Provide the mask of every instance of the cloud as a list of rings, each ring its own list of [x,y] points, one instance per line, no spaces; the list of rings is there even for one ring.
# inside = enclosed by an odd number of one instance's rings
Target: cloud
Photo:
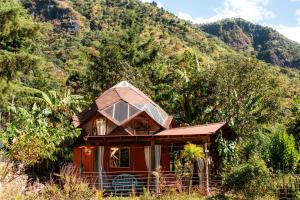
[[[257,22],[266,19],[275,17],[275,14],[271,11],[266,9],[265,7],[269,4],[271,0],[225,0],[222,6],[220,7],[215,9],[215,15],[211,17],[207,18],[194,18],[188,14],[183,12],[178,12],[178,17],[182,18],[183,19],[188,20],[194,23],[204,23],[211,22],[226,18],[236,17],[240,17],[244,19],[248,20],[252,22]]]
[[[211,17],[207,18],[194,18],[190,15],[186,13],[182,12],[178,12],[178,17],[182,19],[188,20],[194,23],[200,24],[201,23],[207,23],[212,22],[226,18],[236,17],[240,17],[249,21],[254,22],[259,22],[265,19],[268,19],[276,17],[274,13],[266,9],[266,7],[270,2],[272,0],[224,0],[223,5],[215,10],[215,15]],[[300,43],[300,8],[295,13],[296,19],[298,23],[298,26],[287,26],[282,24],[276,25],[265,24],[263,25],[271,27],[287,37],[288,38],[299,43]],[[300,0],[289,0],[296,2],[296,1],[300,2]]]

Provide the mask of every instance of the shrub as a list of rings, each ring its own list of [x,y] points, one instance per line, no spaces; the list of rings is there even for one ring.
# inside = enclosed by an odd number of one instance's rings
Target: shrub
[[[294,137],[292,135],[288,135],[285,128],[277,128],[271,140],[271,143],[269,151],[270,159],[270,164],[272,168],[276,171],[293,172],[294,172],[297,166],[297,164],[299,160],[299,155],[296,149]]]
[[[267,195],[270,190],[270,184],[272,174],[262,159],[256,155],[253,155],[247,162],[239,165],[233,168],[231,172],[229,173],[225,179],[224,188],[225,191],[231,191],[240,194],[244,195],[245,197],[249,197],[262,196]]]

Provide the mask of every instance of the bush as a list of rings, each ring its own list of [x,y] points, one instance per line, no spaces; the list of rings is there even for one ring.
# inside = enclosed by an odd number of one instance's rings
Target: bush
[[[244,195],[246,197],[264,196],[267,195],[271,188],[269,183],[272,181],[272,174],[262,159],[256,155],[253,155],[247,162],[239,165],[233,168],[231,172],[226,176],[224,186],[224,191],[230,191],[235,192],[238,194]]]
[[[296,169],[299,159],[299,155],[296,149],[294,137],[292,135],[288,135],[285,128],[277,128],[271,140],[270,151],[269,149],[270,159],[270,165],[275,171],[294,172]]]

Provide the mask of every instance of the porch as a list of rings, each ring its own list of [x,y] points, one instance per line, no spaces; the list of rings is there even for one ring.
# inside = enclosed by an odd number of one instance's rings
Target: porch
[[[109,146],[86,146],[80,147],[74,150],[74,165],[77,167],[79,175],[90,184],[100,190],[105,191],[106,194],[123,195],[127,195],[133,192],[140,195],[145,189],[153,194],[159,194],[172,189],[179,192],[190,191],[191,188],[205,194],[209,193],[212,187],[209,175],[210,173],[210,158],[207,144],[201,145],[206,151],[205,157],[196,161],[194,168],[194,173],[191,175],[184,167],[183,160],[179,157],[184,145],[169,145],[163,144],[159,145],[147,146],[132,144],[121,145],[121,144]]]
[[[101,173],[97,172],[84,172],[82,175],[83,180],[87,181],[91,186],[103,191],[105,196],[115,195],[118,196],[127,196],[133,194],[139,195],[146,191],[147,191],[153,195],[159,195],[171,191],[180,193],[184,192],[188,193],[190,191],[199,193],[205,195],[212,192],[216,191],[221,182],[220,178],[212,176],[208,174],[209,179],[206,179],[206,174],[204,174],[204,178],[201,180],[197,174],[192,177],[192,185],[189,185],[189,178],[179,173],[168,171],[163,171],[159,172],[153,171],[123,171],[121,172],[105,172]]]
[[[219,180],[215,177],[211,180],[211,173],[212,157],[210,154],[210,150],[213,146],[217,134],[222,134],[226,137],[231,137],[233,132],[226,123],[216,123],[212,124],[198,126],[175,128],[159,132],[160,133],[149,135],[89,135],[84,138],[87,145],[73,148],[73,164],[77,168],[80,175],[92,185],[99,189],[116,195],[120,194],[130,194],[133,190],[137,193],[141,193],[145,189],[153,193],[157,194],[173,188],[177,191],[190,191],[191,187],[204,194],[208,194]],[[194,162],[193,174],[189,174],[184,165],[184,161],[180,156],[184,146],[188,143],[192,143],[201,147],[204,151],[204,157]]]

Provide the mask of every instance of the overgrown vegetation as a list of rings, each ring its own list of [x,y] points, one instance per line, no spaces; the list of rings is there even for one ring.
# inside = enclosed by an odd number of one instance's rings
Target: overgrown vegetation
[[[189,23],[180,19],[151,3],[142,3],[136,0],[89,0],[85,1],[75,0],[66,1],[46,0],[37,1],[31,0],[14,1],[0,0],[0,128],[1,147],[9,161],[35,167],[44,161],[58,160],[60,167],[68,156],[63,153],[64,147],[68,146],[79,134],[80,130],[75,129],[70,122],[72,115],[82,110],[88,102],[119,81],[127,79],[151,97],[167,111],[174,116],[179,124],[198,124],[212,122],[227,121],[237,133],[237,141],[230,142],[221,137],[217,139],[216,155],[223,157],[220,162],[223,169],[217,173],[223,175],[226,191],[244,196],[248,194],[263,195],[269,192],[263,184],[279,172],[299,173],[300,106],[299,108],[300,78],[300,71],[276,67],[258,60],[254,57],[237,52],[215,38],[208,36]],[[71,198],[68,186],[49,184],[42,195],[66,199]],[[89,190],[86,183],[80,182],[74,198],[98,198],[95,190]],[[193,145],[186,150],[187,163],[192,164],[194,159],[201,157]],[[178,195],[178,199],[186,197]],[[168,195],[161,197],[168,199]]]

